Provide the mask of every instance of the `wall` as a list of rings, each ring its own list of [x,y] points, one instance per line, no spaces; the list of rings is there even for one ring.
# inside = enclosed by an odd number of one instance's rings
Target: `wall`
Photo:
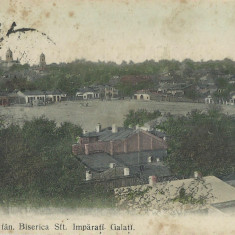
[[[75,155],[79,153],[78,148],[76,145],[80,145],[83,146],[82,149],[87,150],[82,153],[85,154],[90,154],[100,152],[105,152],[111,155],[116,154],[125,153],[136,152],[140,151],[149,150],[166,149],[166,142],[163,140],[149,133],[144,131],[140,131],[139,133],[136,133],[124,140],[101,142],[103,141],[99,141],[92,143],[88,143],[86,140],[86,146],[84,149],[84,144],[77,144],[73,145],[72,150]],[[84,143],[82,138],[80,143]]]
[[[148,94],[134,94],[134,99],[141,100],[150,100],[150,95]]]

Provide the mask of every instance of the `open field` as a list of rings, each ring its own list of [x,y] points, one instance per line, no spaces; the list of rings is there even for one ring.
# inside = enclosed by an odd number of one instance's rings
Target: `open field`
[[[118,126],[122,126],[126,115],[130,109],[138,110],[143,108],[149,111],[159,110],[163,113],[169,112],[173,114],[181,114],[185,115],[193,109],[205,110],[209,107],[207,105],[199,103],[181,103],[167,102],[145,101],[128,100],[106,101],[102,101],[68,101],[46,106],[29,107],[21,106],[0,107],[0,115],[5,117],[8,121],[21,124],[25,120],[29,120],[35,117],[39,117],[43,115],[48,118],[54,120],[59,124],[59,123],[67,121],[80,125],[85,129],[89,131],[94,130],[97,123],[101,123],[104,128],[111,125],[114,123],[118,125]],[[235,114],[235,106],[223,106],[223,112],[230,114]],[[87,107],[84,106],[88,103]]]

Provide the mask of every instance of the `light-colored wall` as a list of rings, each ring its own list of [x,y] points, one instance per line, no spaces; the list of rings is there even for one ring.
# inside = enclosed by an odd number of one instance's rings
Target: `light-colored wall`
[[[135,96],[137,100],[150,100],[150,95],[148,94],[143,93],[145,94],[134,94],[134,96]],[[141,95],[143,98],[144,99],[141,99]]]

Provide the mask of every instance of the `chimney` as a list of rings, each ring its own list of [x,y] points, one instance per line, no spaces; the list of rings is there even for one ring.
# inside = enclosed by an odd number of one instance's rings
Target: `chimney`
[[[84,144],[85,150],[85,155],[89,155],[89,144]]]
[[[148,158],[148,163],[149,163],[153,162],[153,158],[154,157],[150,156]]]
[[[110,141],[110,155],[112,156],[114,154],[114,150],[113,141]]]
[[[202,174],[198,171],[195,171],[194,174],[194,178],[197,179],[201,179],[202,178]]]
[[[109,166],[111,169],[115,168],[116,164],[114,163],[110,163]]]
[[[130,175],[130,171],[129,168],[124,168],[124,176],[129,176]]]
[[[149,185],[153,187],[154,186],[156,185],[157,181],[157,177],[155,176],[149,176]]]
[[[112,127],[112,133],[117,133],[118,132],[118,128],[117,128],[116,124],[113,124]]]
[[[96,132],[100,132],[101,130],[101,124],[99,122],[96,127]]]
[[[91,171],[87,170],[89,171],[86,171],[86,181],[88,181],[92,179],[92,175]]]
[[[86,134],[87,132],[87,130],[83,129],[83,134]]]

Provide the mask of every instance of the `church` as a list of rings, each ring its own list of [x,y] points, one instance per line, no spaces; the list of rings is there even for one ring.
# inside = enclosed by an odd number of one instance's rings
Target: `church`
[[[0,65],[3,67],[8,68],[16,64],[20,64],[19,60],[18,59],[16,60],[13,59],[13,53],[9,48],[6,53],[6,59],[2,61],[1,59],[0,61]]]
[[[0,67],[4,69],[8,69],[12,66],[15,65],[20,64],[20,62],[17,57],[17,60],[14,60],[13,57],[13,52],[9,49],[11,48],[9,48],[6,53],[5,61],[4,59],[3,61],[0,57]],[[39,64],[37,65],[35,70],[41,71],[45,69],[46,65],[46,60],[45,55],[43,52],[40,56],[39,60]]]

